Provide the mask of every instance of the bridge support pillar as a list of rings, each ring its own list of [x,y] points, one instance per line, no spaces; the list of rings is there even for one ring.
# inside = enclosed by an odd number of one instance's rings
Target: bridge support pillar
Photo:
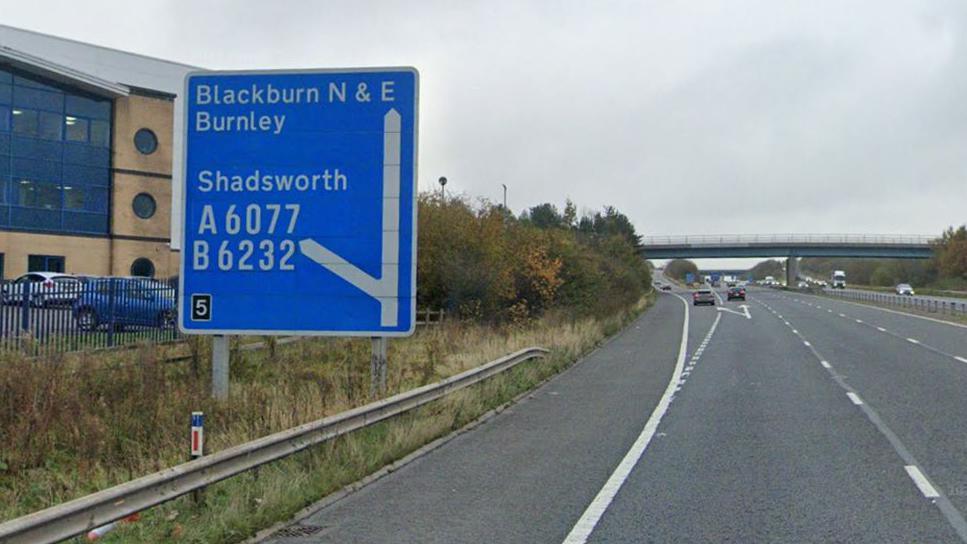
[[[797,257],[788,257],[786,263],[786,283],[787,287],[793,287],[796,285],[799,274],[799,261]]]

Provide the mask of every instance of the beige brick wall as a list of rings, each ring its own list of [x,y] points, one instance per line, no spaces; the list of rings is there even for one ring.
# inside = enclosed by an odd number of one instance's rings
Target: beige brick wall
[[[52,255],[65,257],[65,272],[78,274],[105,275],[109,274],[110,250],[110,241],[105,238],[95,238],[0,231],[0,250],[4,255],[4,279],[11,279],[27,272],[28,262],[28,255]]]
[[[132,265],[137,258],[148,258],[154,265],[156,278],[167,278],[178,274],[178,253],[171,251],[167,243],[114,239],[113,244],[113,251],[114,255],[112,275],[123,276],[130,275]]]
[[[163,99],[132,95],[116,99],[114,108],[113,163],[114,168],[171,175],[172,167],[173,101]],[[150,155],[144,155],[137,150],[134,144],[135,133],[142,128],[148,128],[154,132],[158,140],[158,149]]]
[[[113,176],[112,199],[112,233],[118,235],[159,238],[168,240],[170,236],[171,196],[171,180],[115,172]],[[146,220],[139,217],[133,211],[133,200],[139,193],[146,193],[152,196],[156,203],[156,213]]]

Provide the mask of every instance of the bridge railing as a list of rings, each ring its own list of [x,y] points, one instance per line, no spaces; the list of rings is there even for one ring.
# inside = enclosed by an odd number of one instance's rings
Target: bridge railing
[[[708,245],[784,244],[820,244],[895,245],[928,245],[937,239],[937,235],[882,235],[860,234],[719,234],[713,235],[644,236],[641,244],[645,246]]]

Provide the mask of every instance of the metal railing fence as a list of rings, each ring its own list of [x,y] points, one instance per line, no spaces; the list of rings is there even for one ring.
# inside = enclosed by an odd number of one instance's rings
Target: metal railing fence
[[[19,350],[32,355],[120,346],[146,341],[157,342],[171,341],[180,337],[176,324],[177,308],[177,290],[171,283],[147,278],[103,277],[64,277],[43,281],[2,282],[0,291],[0,350]]]
[[[647,246],[711,244],[821,244],[917,245],[928,245],[939,238],[935,235],[883,235],[861,234],[733,234],[699,235],[649,236],[642,237],[642,245]]]
[[[854,300],[917,310],[921,312],[955,316],[967,316],[967,300],[959,301],[901,295],[871,291],[827,289],[822,292],[828,296],[830,296]]]

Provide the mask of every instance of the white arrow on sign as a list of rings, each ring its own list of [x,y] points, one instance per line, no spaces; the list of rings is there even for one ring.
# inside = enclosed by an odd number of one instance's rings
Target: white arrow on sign
[[[731,309],[720,306],[717,306],[717,310],[721,312],[727,312],[746,317],[747,319],[751,319],[751,316],[748,305],[743,304],[738,307],[742,308],[744,312],[739,312]]]
[[[377,278],[373,277],[325,247],[309,238],[299,241],[300,251],[307,257],[356,287],[379,302],[381,309],[380,325],[384,327],[393,327],[397,325],[399,269],[399,224],[400,220],[401,120],[400,114],[394,109],[390,109],[384,116],[383,191],[382,208],[382,239],[381,276]]]

